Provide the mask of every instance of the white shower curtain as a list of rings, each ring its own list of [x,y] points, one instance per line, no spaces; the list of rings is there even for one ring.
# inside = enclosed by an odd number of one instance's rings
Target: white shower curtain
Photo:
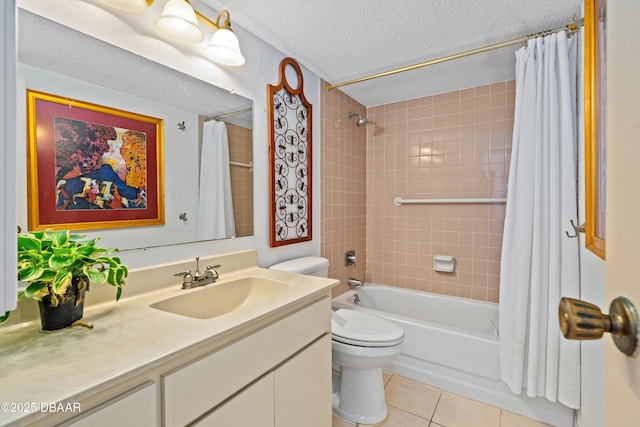
[[[570,221],[577,219],[576,156],[576,37],[569,39],[564,32],[529,40],[528,45],[516,51],[516,94],[512,154],[510,167],[501,263],[500,296],[500,362],[502,379],[514,393],[521,394],[524,388],[529,396],[542,396],[551,401],[558,401],[571,408],[578,408],[580,401],[580,372],[579,343],[562,338],[558,323],[558,304],[562,296],[579,297],[579,239],[566,237],[565,230],[571,230]]]
[[[227,238],[235,236],[235,227],[231,188],[228,139],[227,130],[225,123],[211,120],[203,123],[203,137],[200,167],[199,198],[197,222],[197,235],[199,240]]]

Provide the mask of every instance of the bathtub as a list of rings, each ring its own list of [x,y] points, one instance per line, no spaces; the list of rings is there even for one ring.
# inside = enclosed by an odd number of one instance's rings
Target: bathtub
[[[531,418],[559,427],[570,427],[573,423],[573,410],[558,403],[554,403],[542,398],[533,398],[512,393],[500,379],[498,332],[498,304],[411,290],[376,284],[367,283],[362,287],[349,291],[333,299],[332,306],[366,312],[394,321],[403,327],[405,334],[402,354],[384,369],[397,374]],[[354,303],[356,294],[359,301]]]

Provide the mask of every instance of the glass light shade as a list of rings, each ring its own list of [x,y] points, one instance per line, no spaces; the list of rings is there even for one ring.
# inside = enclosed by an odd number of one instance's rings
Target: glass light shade
[[[223,65],[232,66],[240,66],[245,63],[245,59],[240,51],[238,39],[233,32],[225,28],[221,28],[214,33],[209,44],[205,48],[205,53],[210,60]]]
[[[148,7],[147,0],[97,0],[101,3],[113,9],[125,12],[132,13],[138,13],[144,11]]]
[[[192,7],[184,0],[168,0],[164,8],[161,16],[155,20],[155,26],[165,36],[175,41],[186,43],[198,43],[204,39],[204,34],[198,25],[196,15]]]

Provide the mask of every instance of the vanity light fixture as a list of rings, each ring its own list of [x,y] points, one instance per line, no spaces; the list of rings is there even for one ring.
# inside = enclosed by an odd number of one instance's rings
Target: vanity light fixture
[[[209,43],[204,49],[206,56],[215,63],[230,66],[241,66],[246,62],[240,51],[238,39],[231,29],[230,14],[225,8],[221,11],[214,22],[192,8],[188,0],[168,0],[161,16],[155,21],[156,27],[161,33],[174,40],[187,43],[197,43],[203,40],[204,34],[198,25],[196,17],[214,29],[215,31]]]
[[[229,14],[228,10],[222,10],[218,15],[215,24],[200,14],[197,15],[216,30],[213,35],[209,43],[205,48],[205,54],[214,62],[231,66],[240,66],[245,63],[245,59],[240,51],[239,42],[237,38],[229,26],[231,26]],[[224,22],[220,23],[221,17],[224,17]]]
[[[162,14],[154,22],[156,28],[160,33],[174,41],[191,44],[198,43],[204,39],[204,34],[198,25],[195,11],[189,3],[185,0],[168,0],[164,7]]]
[[[173,41],[192,44],[201,42],[204,38],[204,33],[200,28],[197,21],[199,19],[215,30],[211,39],[204,49],[205,55],[212,61],[219,64],[229,66],[240,66],[245,63],[245,59],[240,50],[238,39],[232,31],[229,11],[224,9],[220,12],[214,22],[193,8],[188,0],[167,0],[162,13],[154,22],[156,29],[164,36]],[[120,11],[131,12],[140,12],[152,4],[155,0],[97,0],[100,2]]]

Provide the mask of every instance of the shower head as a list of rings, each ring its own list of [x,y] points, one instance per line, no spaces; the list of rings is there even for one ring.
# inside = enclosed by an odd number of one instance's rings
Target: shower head
[[[365,125],[368,123],[368,119],[366,117],[362,117],[357,113],[349,112],[348,114],[348,118],[350,119],[355,116],[357,117],[356,126],[360,127]]]

